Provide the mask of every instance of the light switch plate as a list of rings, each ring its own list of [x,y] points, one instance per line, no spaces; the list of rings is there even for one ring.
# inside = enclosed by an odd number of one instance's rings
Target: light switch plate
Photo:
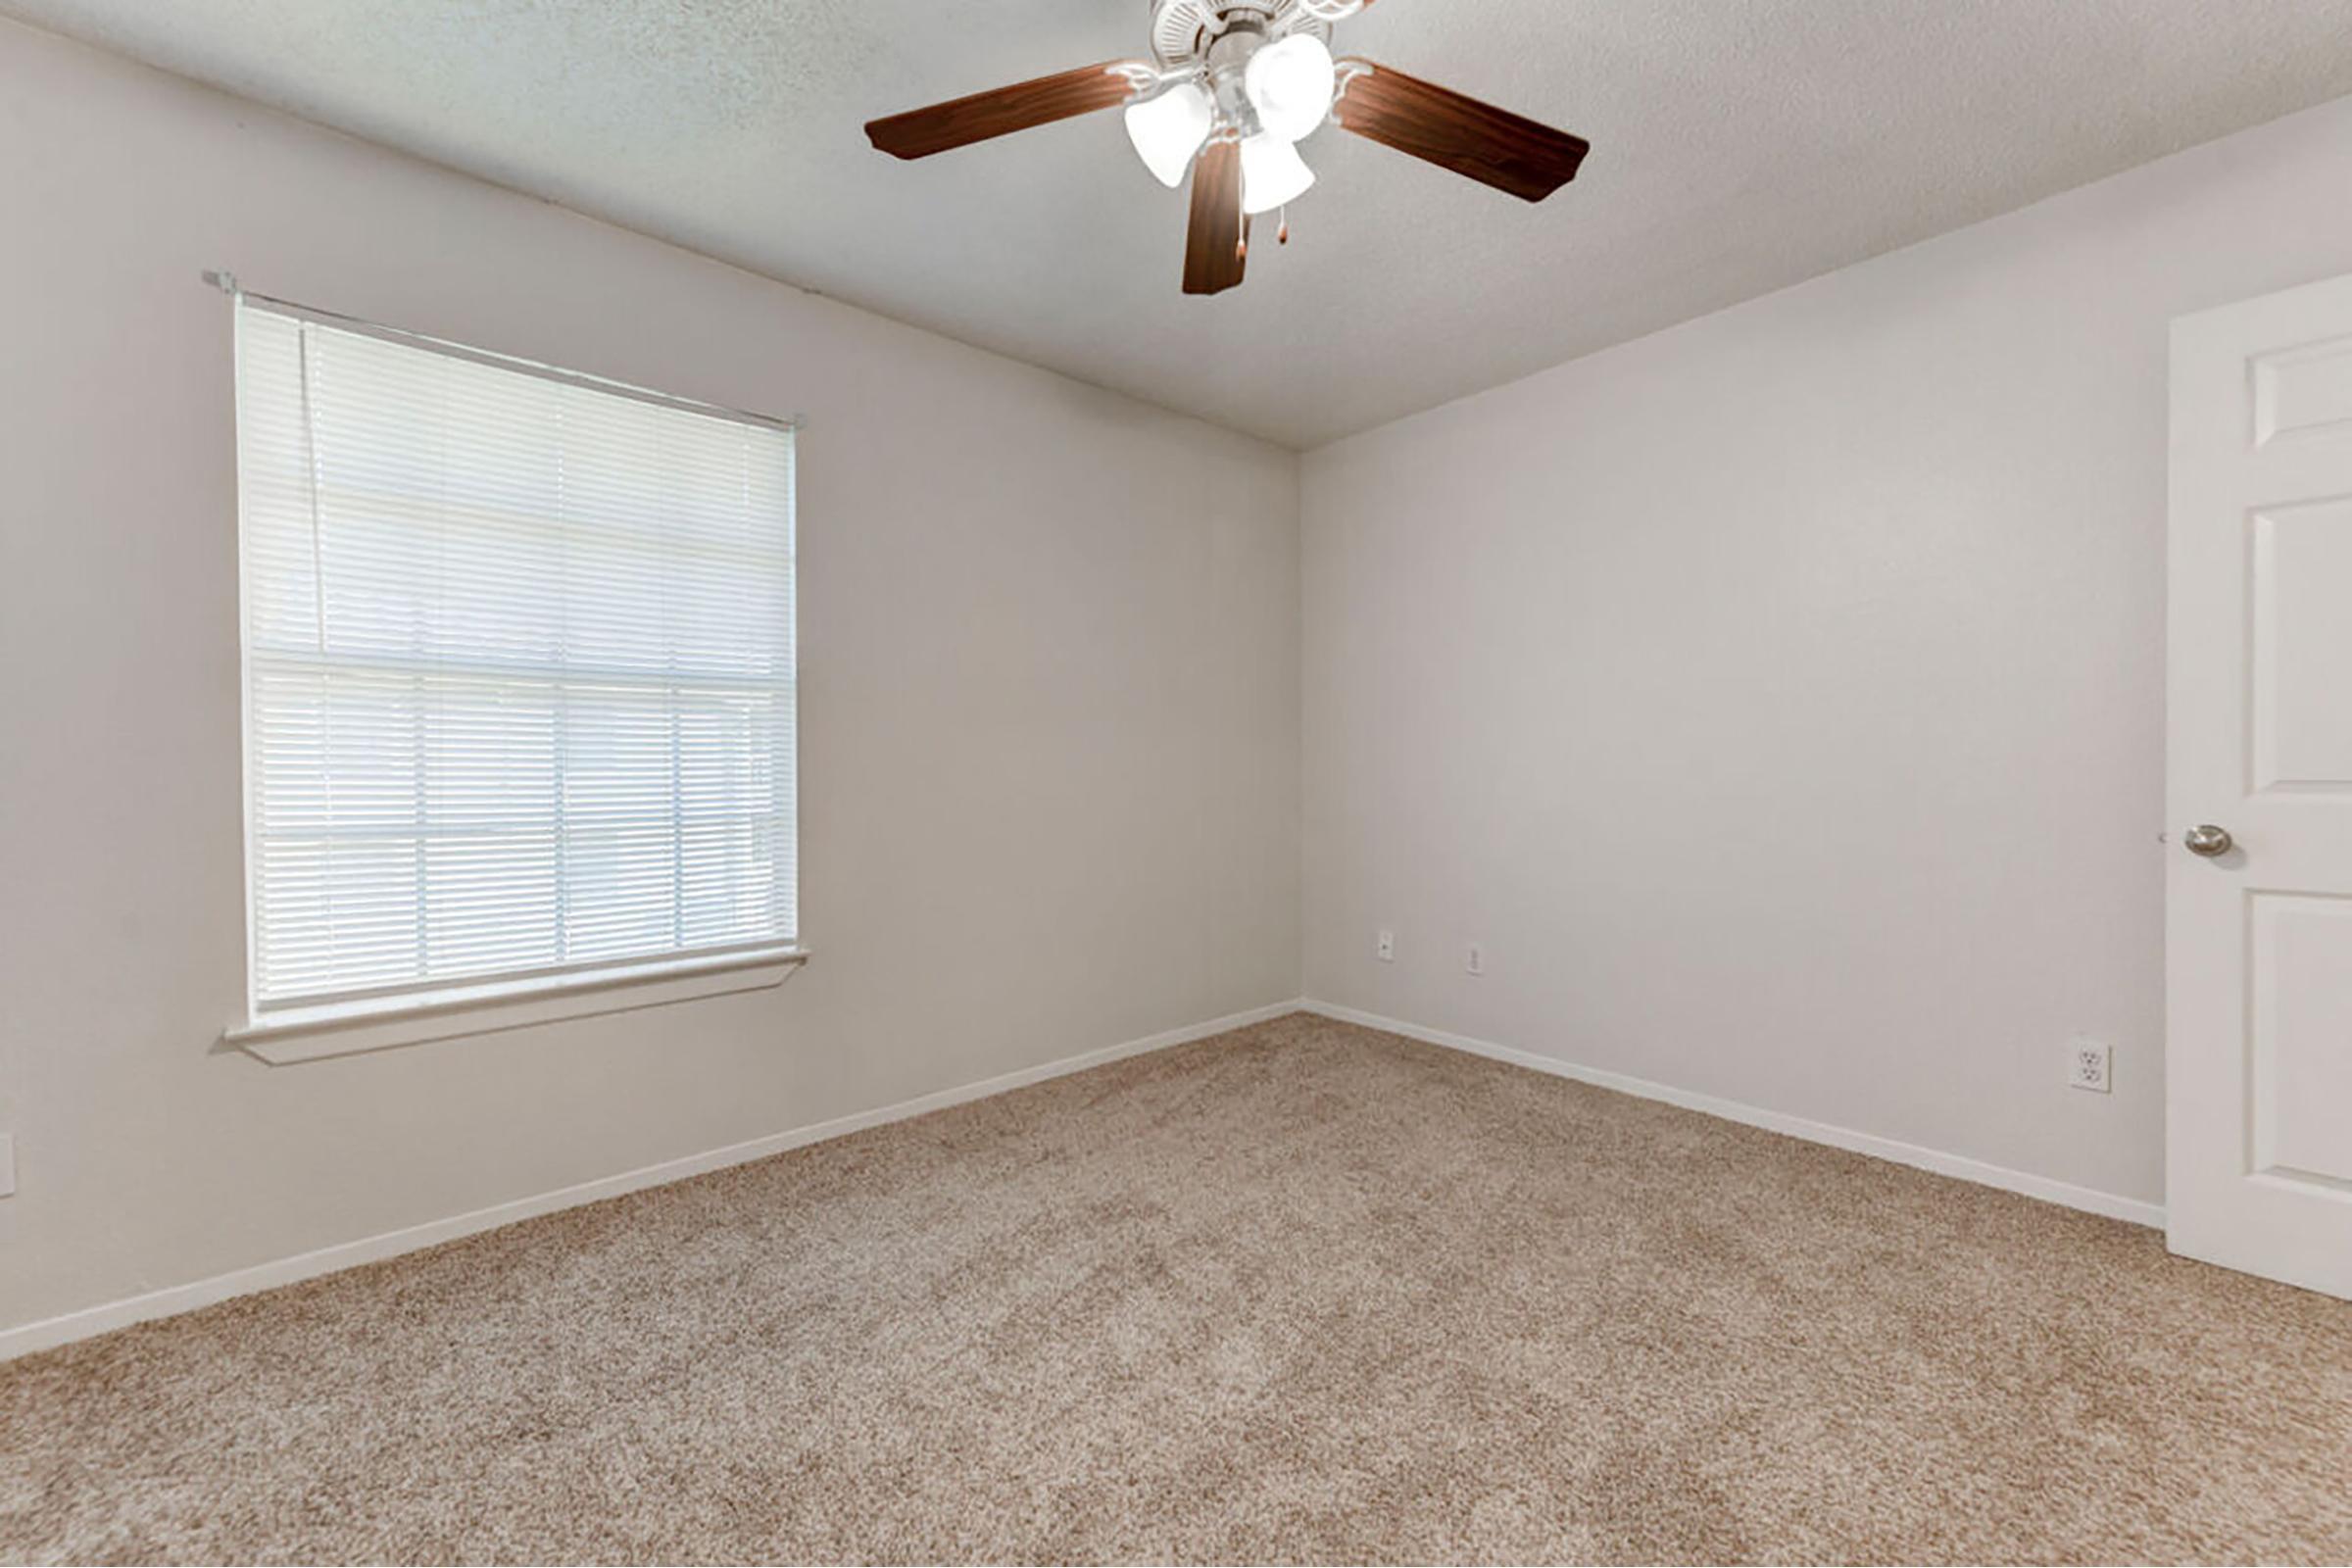
[[[0,1133],[0,1199],[12,1196],[16,1189],[13,1135]]]

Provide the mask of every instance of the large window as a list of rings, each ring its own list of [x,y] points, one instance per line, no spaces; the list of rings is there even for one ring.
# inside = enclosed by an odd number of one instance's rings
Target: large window
[[[794,436],[791,427],[242,298],[236,311],[244,630],[250,995],[254,1017],[337,1004],[397,1007],[461,995],[709,963],[788,948],[796,936]]]

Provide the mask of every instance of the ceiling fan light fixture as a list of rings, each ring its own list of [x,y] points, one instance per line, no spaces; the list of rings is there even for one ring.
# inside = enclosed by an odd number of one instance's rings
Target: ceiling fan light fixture
[[[1172,189],[1181,183],[1191,161],[1212,129],[1213,110],[1208,94],[1198,84],[1186,80],[1157,95],[1132,103],[1124,111],[1125,125],[1137,153],[1156,179]]]
[[[1253,216],[1280,207],[1301,196],[1314,182],[1316,177],[1291,142],[1265,130],[1243,141],[1241,151],[1244,213]]]
[[[1301,140],[1317,128],[1329,113],[1336,87],[1336,67],[1330,51],[1321,38],[1309,32],[1295,32],[1259,49],[1249,61],[1244,74],[1244,90],[1265,132],[1287,143]]]
[[[1373,0],[1151,0],[1151,58],[1115,59],[1036,77],[870,121],[864,129],[875,150],[901,160],[920,159],[1119,106],[1131,140],[1153,176],[1172,190],[1190,181],[1182,287],[1187,296],[1216,295],[1244,281],[1250,217],[1286,207],[1317,182],[1296,146],[1328,121],[1343,130],[1531,203],[1543,201],[1574,177],[1591,146],[1583,138],[1375,62],[1354,58],[1336,64],[1326,40],[1332,24],[1356,14]],[[1346,117],[1335,111],[1345,90]]]

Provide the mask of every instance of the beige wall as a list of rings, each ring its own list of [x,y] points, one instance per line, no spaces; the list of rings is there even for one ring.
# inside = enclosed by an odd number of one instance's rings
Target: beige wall
[[[2352,99],[2278,122],[1315,452],[1304,463],[1306,993],[1332,1003],[2141,1200],[2162,1200],[2163,612],[2169,317],[2352,269]],[[2112,1098],[2064,1088],[2061,1050],[2080,1031],[2115,1044]],[[1461,946],[1484,942],[1488,974],[1464,973]],[[1375,962],[1374,932],[1397,931],[1397,960]]]
[[[0,1202],[0,1328],[942,1090],[1294,996],[1298,968],[1297,461],[1293,455],[840,306],[0,22],[0,1129],[17,1135],[20,1192]],[[216,1048],[242,996],[237,614],[228,304],[197,275],[225,267],[262,291],[737,407],[802,414],[804,921],[818,959],[781,989],[285,1068]]]

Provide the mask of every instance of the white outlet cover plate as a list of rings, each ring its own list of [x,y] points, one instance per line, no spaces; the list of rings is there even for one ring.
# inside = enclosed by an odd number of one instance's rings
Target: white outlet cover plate
[[[2096,1093],[2110,1093],[2112,1086],[2112,1048],[2108,1043],[2087,1039],[2077,1039],[2069,1043],[2067,1050],[2067,1081],[2071,1087]]]

